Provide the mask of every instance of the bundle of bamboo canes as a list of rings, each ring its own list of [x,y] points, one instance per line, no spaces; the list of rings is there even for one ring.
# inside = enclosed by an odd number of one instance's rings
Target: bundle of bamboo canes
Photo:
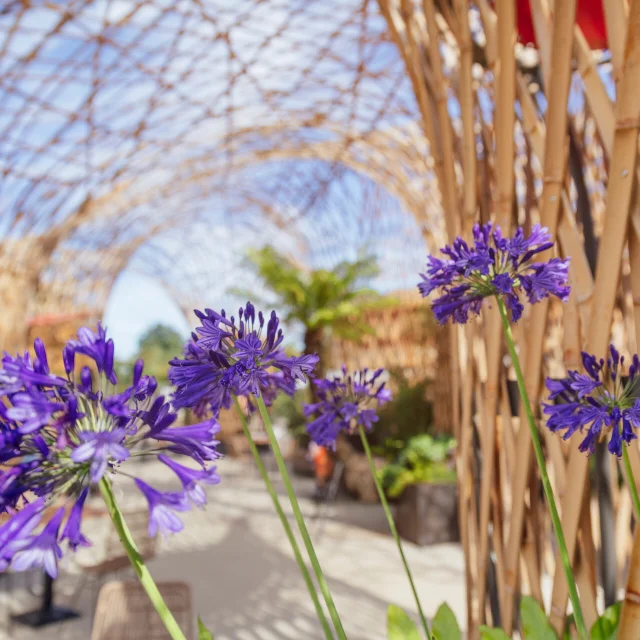
[[[576,20],[577,0],[530,0],[537,51],[528,50],[517,42],[516,3],[511,0],[444,1],[424,0],[419,6],[407,0],[380,0],[381,8],[410,75],[440,187],[447,234],[468,236],[474,221],[494,219],[505,229],[542,222],[558,240],[562,255],[571,257],[572,299],[559,311],[546,303],[535,305],[517,327],[529,395],[539,401],[543,376],[559,366],[578,367],[581,349],[603,356],[611,338],[614,314],[621,328],[613,338],[633,352],[640,343],[640,192],[636,187],[640,101],[636,98],[640,72],[640,1],[611,0],[603,3],[610,51],[605,57],[591,50]],[[552,585],[550,617],[556,632],[563,630],[567,611],[567,585],[553,549],[551,532],[540,498],[539,479],[531,464],[531,440],[508,403],[509,366],[502,358],[503,346],[495,310],[487,309],[481,322],[451,329],[454,383],[453,406],[459,443],[460,521],[466,560],[468,627],[472,632],[488,619],[512,632],[517,594],[528,592],[543,603],[543,583],[548,575]],[[561,498],[563,526],[578,579],[587,624],[597,618],[596,590],[600,579],[607,600],[614,598],[625,574],[631,528],[627,493],[618,487],[615,463],[607,457],[597,463],[598,494],[592,495],[588,459],[572,444],[547,436],[545,442],[556,493]],[[627,621],[637,617],[638,598],[625,601],[621,638],[635,638]],[[635,552],[626,592],[637,592],[639,554]],[[549,362],[549,335],[561,341],[563,359]],[[640,471],[640,451],[632,446],[632,464]]]

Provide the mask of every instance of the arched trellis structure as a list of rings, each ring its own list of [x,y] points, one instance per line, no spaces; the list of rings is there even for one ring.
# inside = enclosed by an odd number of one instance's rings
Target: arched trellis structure
[[[410,290],[413,297],[417,298],[413,288],[416,270],[420,267],[424,254],[424,243],[415,220],[401,209],[398,202],[376,183],[360,179],[350,172],[345,178],[349,182],[356,180],[357,202],[349,199],[350,193],[341,193],[338,199],[327,193],[327,210],[313,211],[305,219],[293,215],[285,231],[270,220],[271,207],[256,201],[255,194],[246,198],[244,208],[249,210],[256,205],[263,216],[251,227],[242,216],[229,215],[213,228],[207,223],[200,223],[179,232],[173,230],[144,245],[132,261],[131,267],[159,280],[185,312],[190,323],[194,321],[193,308],[205,304],[235,305],[239,301],[229,294],[230,290],[252,291],[258,295],[255,275],[245,258],[248,249],[271,245],[286,254],[304,270],[311,267],[329,267],[341,260],[363,253],[376,257],[383,270],[374,285],[381,291]],[[191,247],[188,252],[183,251],[185,246]]]
[[[411,121],[412,99],[398,56],[386,39],[385,25],[374,3],[355,1],[329,11],[320,1],[296,7],[284,2],[197,3],[164,6],[151,3],[101,0],[64,3],[9,3],[0,14],[1,93],[5,107],[0,125],[0,146],[3,174],[0,258],[7,278],[0,285],[3,298],[11,303],[16,315],[5,314],[2,344],[21,345],[20,320],[48,264],[56,263],[55,253],[66,245],[91,244],[90,233],[105,232],[93,219],[144,218],[170,218],[172,204],[207,197],[220,191],[251,157],[258,163],[261,151],[308,146],[323,141],[335,143],[324,153],[343,151],[379,128],[395,127]],[[300,189],[300,209],[311,205],[327,186],[318,183]],[[277,188],[286,188],[292,178],[290,171],[277,176]],[[23,295],[15,296],[13,284],[21,277]],[[278,139],[263,132],[279,128]],[[254,148],[250,149],[249,132],[253,132]],[[296,56],[282,56],[282,47]],[[15,267],[26,272],[11,275]],[[299,123],[284,128],[281,123]]]
[[[236,202],[225,215],[242,217],[244,209],[258,204],[266,219],[282,232],[298,214],[291,207],[286,215],[280,211],[272,194],[261,194],[250,173],[258,165],[279,167],[284,163],[297,160],[347,168],[393,194],[407,213],[397,210],[402,215],[412,215],[418,232],[435,248],[442,240],[437,189],[424,152],[420,153],[409,141],[416,128],[376,133],[369,141],[358,140],[343,150],[344,132],[334,132],[337,140],[331,142],[295,143],[289,149],[281,143],[288,130],[281,126],[239,132],[210,159],[193,158],[177,171],[171,184],[161,186],[163,172],[155,179],[149,177],[141,184],[129,181],[117,186],[99,200],[85,203],[80,222],[66,225],[65,234],[57,229],[42,237],[7,251],[6,259],[22,264],[26,255],[40,257],[31,261],[37,295],[27,297],[29,307],[21,312],[30,316],[50,312],[57,303],[62,311],[69,306],[91,306],[97,313],[104,305],[109,287],[138,247],[158,233],[184,225],[205,215],[196,207],[189,211],[190,202],[210,202],[232,192]],[[232,148],[235,157],[234,176],[221,178],[227,148]],[[69,260],[69,255],[77,252],[78,245],[94,255],[88,267],[85,260]],[[168,211],[148,228],[148,210],[158,211],[161,202]],[[102,288],[102,298],[82,301],[83,294],[95,298],[97,286]],[[257,145],[262,149],[241,154],[240,149]],[[341,215],[349,216],[347,209],[336,212],[338,224]],[[82,282],[87,284],[75,289],[66,283]],[[170,209],[174,201],[181,210]],[[245,142],[247,137],[251,137],[252,146]]]
[[[616,313],[624,320],[623,347],[633,351],[640,342],[640,228],[636,166],[639,109],[633,94],[640,78],[640,1],[606,0],[602,30],[608,37],[610,59],[591,52],[582,28],[584,3],[574,0],[473,0],[351,0],[345,3],[269,1],[156,3],[74,0],[67,3],[10,2],[0,11],[0,159],[2,163],[0,245],[3,347],[24,344],[24,315],[34,309],[102,304],[114,279],[151,238],[179,225],[211,222],[211,198],[218,198],[232,214],[247,206],[284,229],[329,202],[331,190],[351,170],[383,186],[437,246],[444,226],[447,236],[468,235],[474,221],[493,218],[507,228],[540,220],[558,238],[561,252],[572,257],[573,297],[561,311],[539,303],[521,322],[518,336],[531,396],[538,401],[544,373],[560,365],[544,357],[549,325],[560,326],[565,366],[577,366],[580,348],[603,355]],[[517,595],[526,589],[542,602],[544,575],[552,582],[550,616],[557,631],[563,626],[567,605],[566,585],[555,561],[526,430],[510,415],[507,390],[510,369],[503,363],[500,329],[494,312],[488,311],[480,323],[451,331],[452,354],[460,356],[451,385],[459,452],[461,530],[467,560],[468,626],[472,634],[486,618],[512,629]],[[548,437],[546,445],[588,621],[596,617],[596,552],[601,550],[589,511],[587,460],[575,448]],[[619,576],[602,571],[605,592],[622,583],[629,522],[626,493],[608,485],[621,509],[617,524]],[[533,58],[517,42],[515,4],[532,10],[537,53]],[[640,452],[632,447],[632,462],[640,472]],[[269,179],[252,184],[252,174]]]

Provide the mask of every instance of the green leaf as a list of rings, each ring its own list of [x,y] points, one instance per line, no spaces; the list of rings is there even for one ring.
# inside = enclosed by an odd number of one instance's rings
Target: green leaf
[[[434,640],[461,640],[461,633],[457,621],[453,612],[447,604],[443,603],[439,607],[433,620],[431,630]]]
[[[358,326],[368,329],[363,316],[369,310],[396,305],[393,299],[382,296],[376,291],[365,287],[379,272],[375,258],[363,255],[354,262],[342,262],[330,271],[323,269],[307,270],[287,255],[278,252],[272,247],[267,246],[261,249],[248,251],[248,260],[267,291],[274,293],[278,301],[276,306],[287,321],[297,320],[303,324],[306,330],[325,328],[341,334],[346,340],[360,340],[363,331],[357,330]],[[256,298],[253,293],[250,298]]]
[[[550,624],[544,612],[536,600],[530,596],[525,596],[521,599],[520,608],[520,616],[525,640],[557,640],[557,636]]]
[[[510,640],[506,633],[502,629],[496,628],[490,628],[482,624],[479,629],[480,631],[480,640]]]
[[[199,616],[197,621],[198,625],[198,640],[214,640],[213,635],[205,626]]]
[[[420,635],[416,626],[408,616],[401,608],[394,605],[389,605],[388,610],[388,640],[421,640]]]
[[[602,616],[597,619],[590,631],[590,640],[615,640],[617,637],[617,630],[619,622],[622,602],[618,602],[606,609]]]

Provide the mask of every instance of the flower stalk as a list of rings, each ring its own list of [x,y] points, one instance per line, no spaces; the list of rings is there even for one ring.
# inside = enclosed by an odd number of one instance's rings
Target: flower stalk
[[[507,344],[516,375],[518,387],[523,404],[533,444],[534,451],[541,477],[544,492],[548,503],[552,521],[558,544],[561,560],[568,586],[569,596],[573,607],[575,623],[580,637],[584,640],[588,638],[587,632],[582,612],[575,580],[561,522],[546,466],[543,450],[521,368],[506,308],[502,299],[496,296],[496,300],[500,314]]]
[[[278,515],[290,544],[301,573],[310,594],[313,604],[327,640],[333,640],[333,635],[318,597],[315,586],[305,563],[290,525],[280,503],[279,499],[252,437],[245,417],[236,395],[233,398],[236,410],[240,418],[244,433],[247,439],[251,453]]]
[[[291,504],[294,516],[307,551],[321,591],[327,606],[339,640],[346,640],[346,634],[322,570],[307,528],[296,496],[278,443],[262,395],[260,393],[257,397],[257,405],[265,427],[285,488]]]
[[[105,476],[98,482],[104,500],[123,547],[144,589],[170,635],[173,640],[186,640],[186,638],[166,604],[143,560],[139,553],[120,510],[117,506],[110,481]]]
[[[429,627],[421,605],[415,584],[407,561],[405,556],[399,535],[396,528],[395,523],[382,486],[379,479],[366,433],[362,425],[358,426],[359,433],[370,467],[378,495],[380,499],[391,532],[396,542],[401,559],[405,569],[418,610],[423,628],[428,639],[432,637],[430,633]]]

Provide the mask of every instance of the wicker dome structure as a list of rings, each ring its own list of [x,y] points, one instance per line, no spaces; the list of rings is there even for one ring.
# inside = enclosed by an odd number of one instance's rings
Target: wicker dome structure
[[[543,303],[527,311],[517,330],[530,395],[538,403],[543,375],[577,365],[581,348],[603,356],[616,320],[615,338],[628,353],[640,346],[640,194],[637,155],[640,120],[640,0],[607,0],[595,19],[590,12],[597,0],[347,0],[343,2],[274,0],[68,0],[6,0],[0,8],[0,301],[0,346],[13,351],[26,346],[32,328],[53,318],[101,317],[115,280],[129,268],[159,279],[183,310],[247,277],[239,260],[246,247],[271,243],[294,257],[302,268],[332,264],[366,246],[381,259],[380,290],[411,289],[424,254],[460,234],[468,236],[475,221],[497,220],[505,229],[542,222],[559,241],[561,255],[571,256],[572,298],[562,309]],[[559,633],[567,614],[567,589],[540,498],[540,480],[531,465],[531,443],[509,403],[509,372],[494,308],[480,322],[449,330],[451,414],[457,436],[461,531],[466,560],[468,630],[488,621],[512,631],[518,594],[528,592],[543,603],[543,583],[551,583],[550,620]],[[624,583],[631,540],[629,497],[603,470],[601,478],[618,520],[590,507],[588,459],[555,437],[545,443],[588,623],[598,615],[597,588],[609,595]],[[620,634],[640,616],[640,604],[626,604]],[[602,539],[614,540],[614,561],[593,570],[604,553]],[[632,464],[640,478],[640,450],[632,447]],[[640,535],[636,535],[633,565],[640,565]],[[518,19],[516,7],[530,10],[531,22]],[[629,588],[640,591],[637,572],[630,572]]]
[[[424,142],[417,145],[412,96],[397,50],[387,39],[386,23],[374,4],[354,2],[331,10],[318,1],[294,8],[288,2],[186,3],[175,6],[161,3],[159,2],[8,3],[0,15],[4,112],[0,145],[3,168],[2,272],[7,275],[1,286],[8,299],[21,277],[24,300],[13,298],[17,318],[87,307],[100,312],[117,275],[149,240],[192,224],[215,226],[221,219],[242,219],[243,233],[257,232],[264,217],[274,225],[274,236],[285,235],[290,219],[329,207],[331,184],[370,180],[397,199],[394,208],[413,215],[420,234],[438,234],[439,217],[430,213],[423,194],[431,192],[431,206],[438,207]],[[20,324],[6,316],[6,344],[23,345],[24,339],[12,334]],[[333,209],[337,223],[351,207],[342,202]],[[328,252],[323,261],[341,258]],[[26,273],[11,274],[13,267]]]

